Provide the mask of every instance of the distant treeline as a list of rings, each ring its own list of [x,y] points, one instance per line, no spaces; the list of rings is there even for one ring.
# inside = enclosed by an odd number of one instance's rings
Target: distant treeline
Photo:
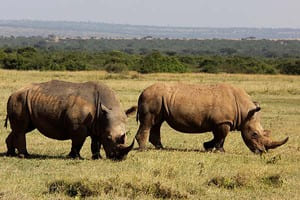
[[[164,54],[158,51],[153,51],[144,55],[136,54],[130,54],[120,51],[100,52],[78,51],[49,51],[39,50],[32,47],[25,47],[23,48],[4,48],[0,49],[0,68],[6,69],[29,70],[69,70],[73,71],[78,70],[106,70],[110,72],[121,72],[129,70],[133,70],[142,73],[165,72],[200,72],[217,73],[221,72],[234,73],[273,74],[281,73],[284,74],[300,74],[300,58],[262,58],[235,56],[186,55],[170,55]]]
[[[227,40],[221,39],[205,40],[201,40],[157,39],[149,37],[142,39],[66,39],[68,38],[62,39],[54,35],[52,35],[47,38],[39,37],[0,37],[0,48],[6,47],[17,48],[30,46],[40,50],[53,51],[85,51],[96,52],[121,51],[130,54],[146,54],[151,53],[154,49],[168,55],[200,55],[239,56],[256,57],[275,58],[279,57],[288,58],[292,57],[296,58],[300,58],[300,40],[247,40]]]
[[[300,74],[300,42],[296,41],[244,40],[237,41],[229,40],[161,40],[157,39],[149,40],[145,39],[141,40],[114,40],[100,39],[102,40],[90,39],[86,40],[80,39],[68,39],[60,40],[54,37],[47,38],[35,37],[25,38],[21,37],[15,38],[14,37],[6,38],[2,37],[0,40],[0,68],[6,69],[29,70],[106,70],[110,72],[120,72],[130,70],[137,71],[141,73],[164,72],[200,72],[217,73],[221,72],[234,73],[275,74],[279,73],[286,74]]]

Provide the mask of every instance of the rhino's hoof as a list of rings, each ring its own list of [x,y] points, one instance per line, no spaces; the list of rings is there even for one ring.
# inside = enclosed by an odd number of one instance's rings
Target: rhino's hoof
[[[213,148],[208,148],[204,150],[207,152],[213,152]]]
[[[207,142],[203,143],[203,148],[204,146],[205,151],[210,152],[212,152],[214,147],[214,145],[210,142]]]
[[[29,154],[23,153],[19,153],[18,156],[20,158],[28,158],[29,156]]]
[[[146,151],[148,149],[145,147],[140,147],[139,146],[138,151]]]
[[[214,153],[225,153],[225,152],[224,148],[216,148],[214,151]]]
[[[165,148],[161,145],[156,145],[155,148],[158,149],[163,149]]]
[[[92,156],[93,161],[94,160],[101,159],[102,158],[100,154],[95,154],[93,155]]]
[[[68,158],[74,159],[78,159],[83,160],[83,159],[80,155],[80,154],[72,152],[70,152],[68,156]]]
[[[14,157],[18,155],[16,154],[15,150],[8,150],[6,154],[6,156],[10,157]]]

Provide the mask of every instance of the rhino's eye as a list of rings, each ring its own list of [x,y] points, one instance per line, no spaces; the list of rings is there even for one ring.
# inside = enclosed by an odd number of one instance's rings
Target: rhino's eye
[[[256,139],[260,136],[255,132],[253,132],[251,136],[252,139]]]

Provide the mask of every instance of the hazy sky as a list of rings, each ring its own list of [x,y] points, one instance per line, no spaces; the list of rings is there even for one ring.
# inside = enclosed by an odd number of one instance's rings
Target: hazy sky
[[[300,0],[0,0],[0,19],[21,19],[44,20],[84,21],[102,22],[122,24],[153,25],[168,26],[218,27],[283,27],[300,28]]]

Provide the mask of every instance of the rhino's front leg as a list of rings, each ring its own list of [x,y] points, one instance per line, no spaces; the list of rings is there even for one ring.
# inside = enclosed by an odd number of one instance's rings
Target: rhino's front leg
[[[204,147],[206,150],[207,151],[212,151],[214,147],[215,149],[215,151],[218,152],[225,152],[224,148],[223,147],[225,139],[227,135],[230,130],[230,124],[224,123],[218,125],[214,128],[213,133],[214,137],[211,141],[207,142],[204,143]]]
[[[221,123],[223,124],[218,125],[214,131],[213,131],[215,143],[215,150],[218,152],[225,152],[224,148],[223,147],[225,139],[227,135],[230,130],[230,124],[226,123]]]
[[[203,145],[206,151],[211,152],[213,149],[215,145],[215,139],[213,139],[207,142],[204,142]]]
[[[74,158],[80,158],[81,160],[80,151],[84,143],[87,136],[87,129],[85,128],[78,128],[77,130],[70,133],[72,142],[72,145],[71,150],[69,154],[69,157]]]
[[[156,149],[163,149],[163,146],[161,142],[161,135],[160,130],[162,122],[156,124],[151,128],[150,132],[149,141],[154,145]]]
[[[96,136],[91,136],[91,145],[92,159],[98,159],[102,158],[100,154],[100,150],[101,146],[100,138]]]

